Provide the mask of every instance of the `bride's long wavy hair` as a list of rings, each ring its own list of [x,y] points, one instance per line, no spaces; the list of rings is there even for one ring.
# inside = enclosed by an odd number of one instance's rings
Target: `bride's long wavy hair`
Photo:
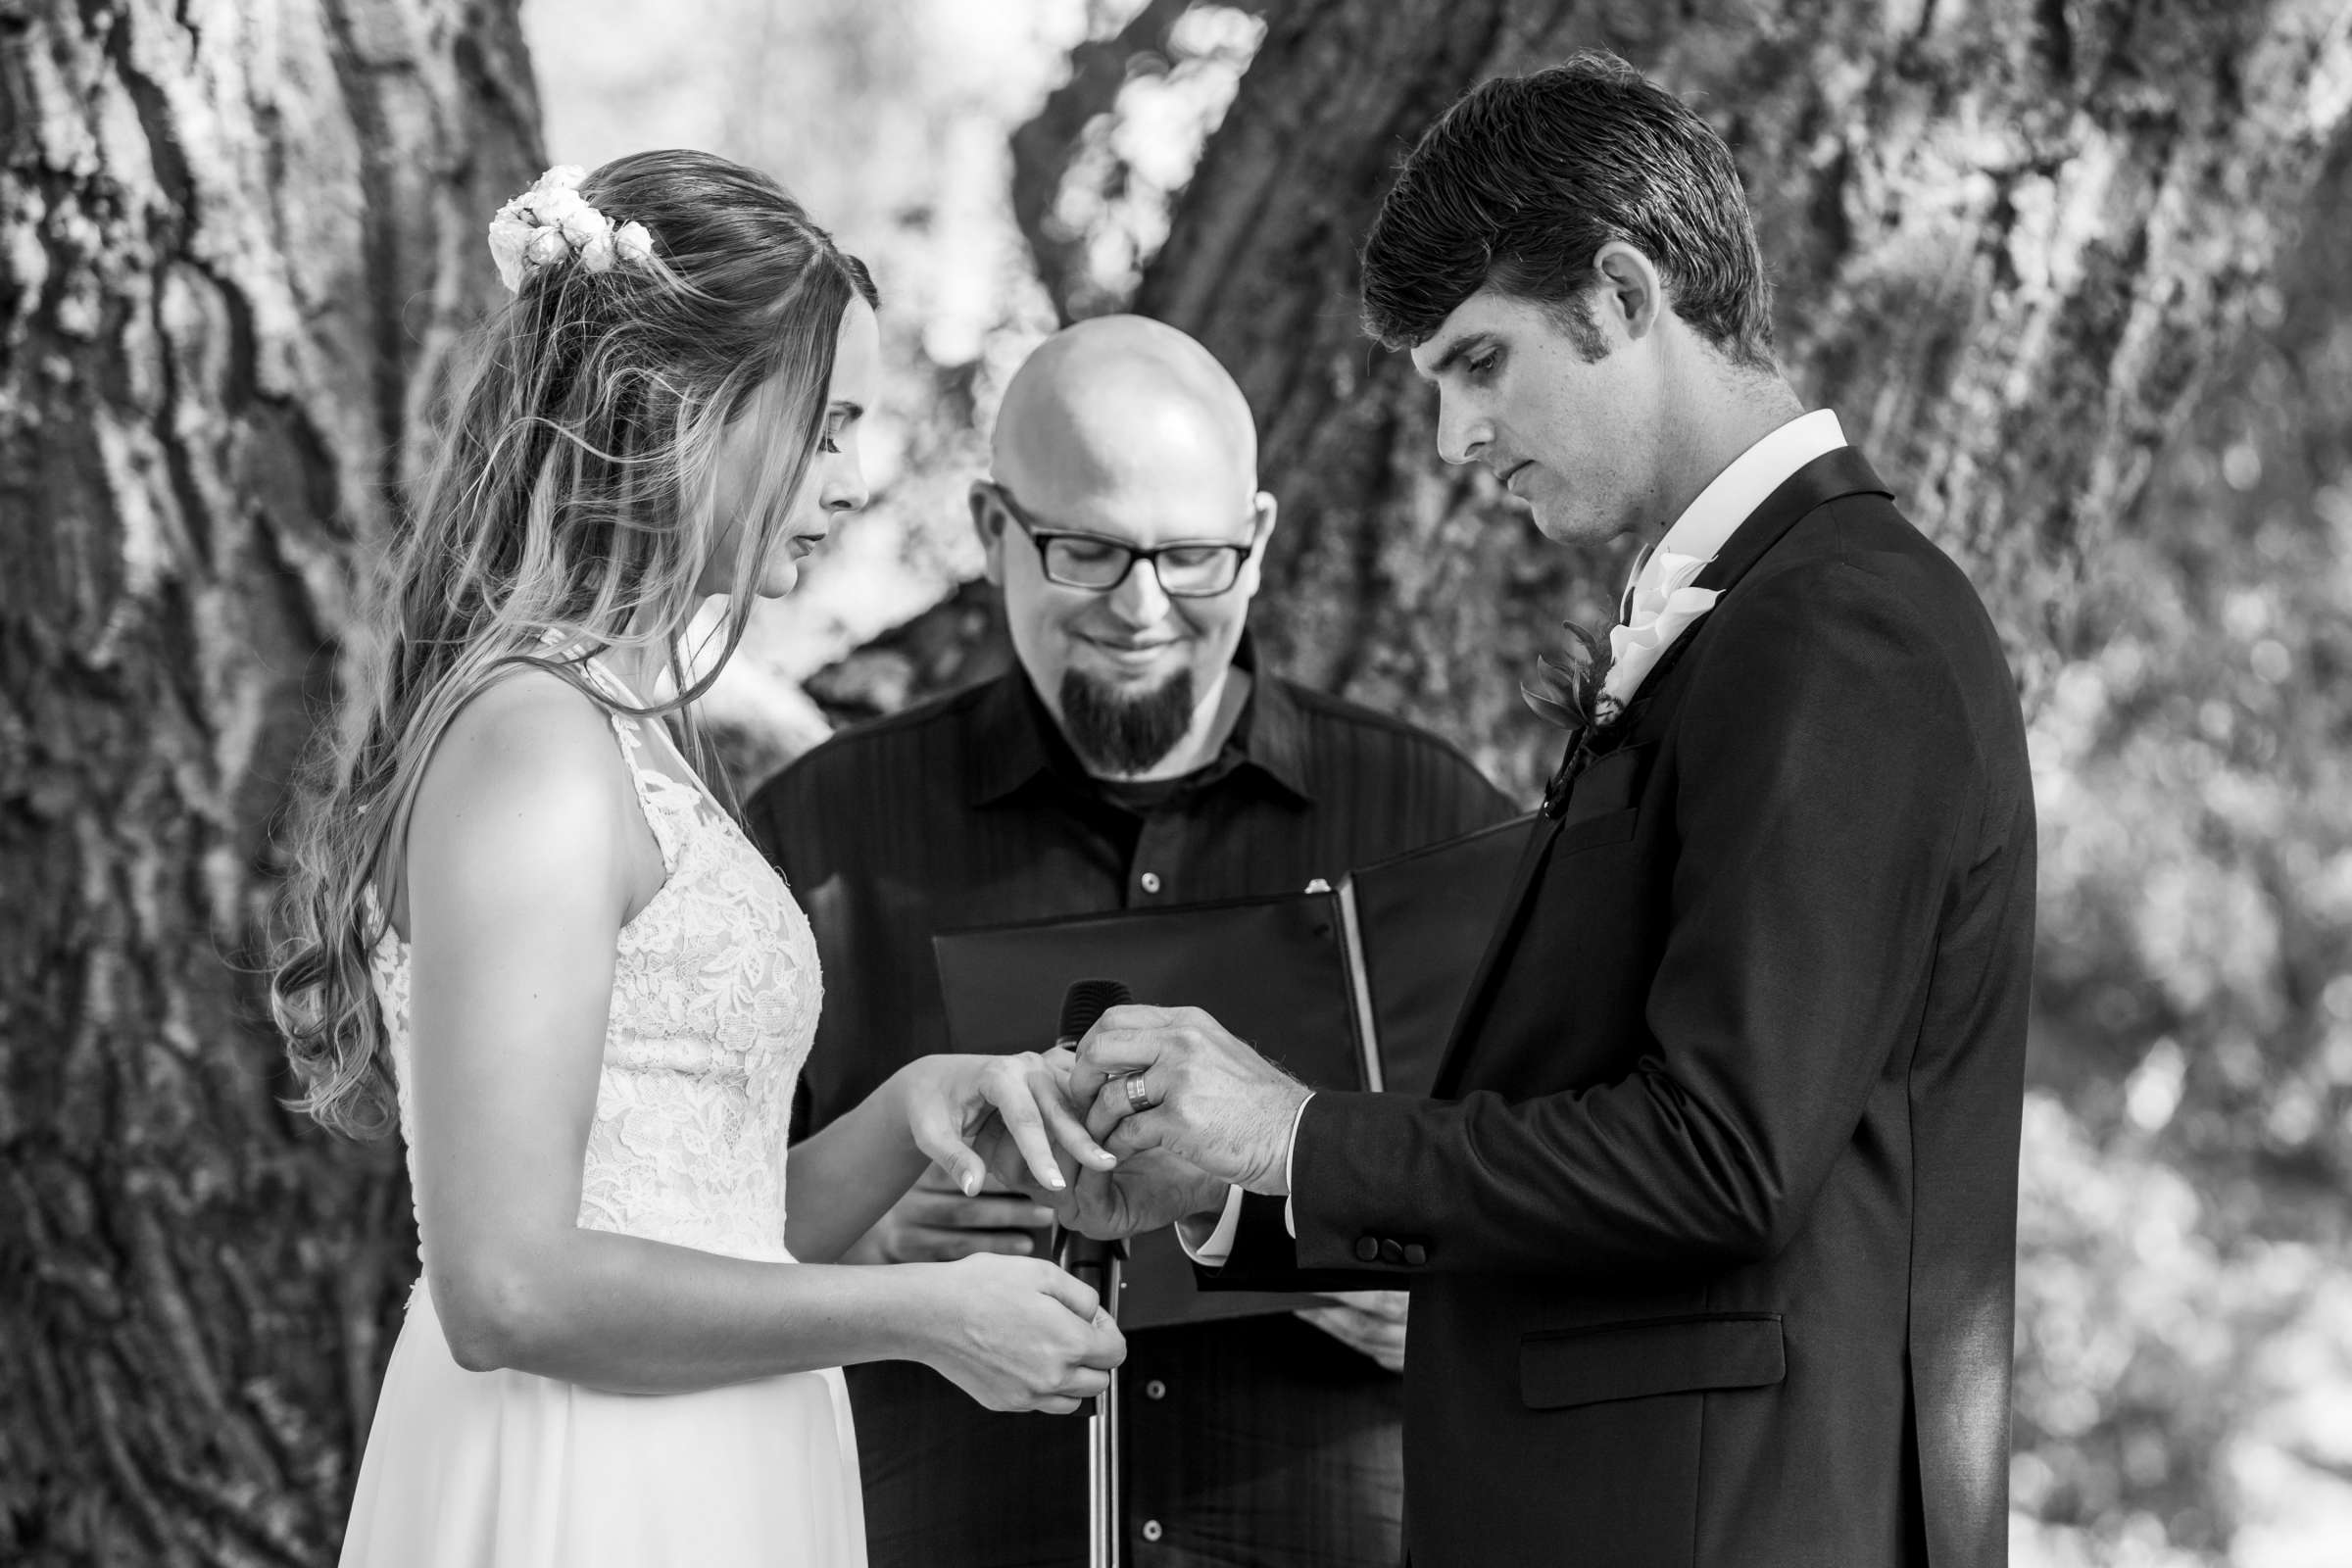
[[[656,649],[676,680],[677,697],[633,712],[685,714],[737,646],[759,581],[824,435],[837,334],[852,298],[879,303],[870,276],[769,176],[709,154],[668,150],[621,157],[590,173],[578,193],[614,223],[641,222],[653,234],[653,258],[595,271],[575,257],[536,268],[486,323],[445,415],[438,456],[383,561],[340,703],[298,793],[270,998],[303,1094],[292,1104],[345,1134],[375,1137],[391,1125],[394,1102],[385,1027],[369,988],[370,963],[388,918],[397,886],[408,816],[428,760],[458,710],[513,665],[549,668],[609,710],[617,707],[581,675],[580,660],[611,648]],[[714,507],[715,456],[728,423],[748,416],[774,433],[739,520],[718,655],[691,677],[680,648],[727,527]]]

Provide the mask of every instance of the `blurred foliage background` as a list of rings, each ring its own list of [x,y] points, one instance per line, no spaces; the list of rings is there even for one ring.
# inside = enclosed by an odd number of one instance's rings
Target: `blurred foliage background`
[[[2032,730],[2044,854],[2038,990],[2024,1152],[2012,1539],[2020,1564],[2339,1565],[2352,1552],[2352,162],[2340,149],[2250,332],[2163,460],[2133,525],[2091,559],[2086,594]],[[540,75],[550,157],[586,164],[652,144],[704,145],[775,171],[874,266],[888,296],[889,400],[869,450],[877,499],[763,619],[712,701],[745,787],[837,723],[967,674],[987,618],[961,499],[1005,375],[1056,318],[1013,218],[1010,138],[1067,74],[1069,50],[1112,35],[1138,5],[1047,0],[973,6],[951,0],[680,0],[658,28],[613,0],[533,0],[523,14]],[[1263,30],[1243,9],[1192,12],[1164,51],[1128,59],[1112,109],[1086,123],[1084,150],[1051,202],[1076,315],[1125,306]]]
[[[2345,1196],[2352,1181],[2352,171],[2340,147],[2251,333],[2168,454],[2132,529],[2094,561],[2083,621],[2032,734],[2043,842],[2037,995],[2022,1200],[2015,1505],[2053,1561],[2097,1560],[2324,1564],[2352,1560],[2352,1300]]]

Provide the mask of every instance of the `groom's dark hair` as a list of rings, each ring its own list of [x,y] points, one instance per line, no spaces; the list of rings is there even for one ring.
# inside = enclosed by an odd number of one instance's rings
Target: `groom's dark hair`
[[[1738,172],[1726,144],[1690,108],[1613,54],[1588,50],[1549,70],[1486,81],[1455,103],[1407,155],[1372,224],[1361,259],[1365,327],[1392,350],[1427,342],[1455,308],[1483,286],[1546,306],[1589,361],[1607,352],[1591,306],[1593,256],[1608,242],[1622,240],[1651,259],[1679,318],[1735,363],[1753,369],[1773,368],[1770,290]]]

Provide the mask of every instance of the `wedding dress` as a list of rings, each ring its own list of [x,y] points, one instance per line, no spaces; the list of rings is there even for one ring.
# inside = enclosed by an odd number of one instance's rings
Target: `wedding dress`
[[[469,1373],[453,1360],[427,1290],[433,1238],[420,1245],[422,1266],[373,1417],[342,1553],[343,1568],[862,1568],[866,1552],[853,1425],[839,1369],[797,1373],[684,1395],[614,1395],[516,1370]],[[620,932],[597,1102],[585,1150],[578,1224],[740,1257],[791,1263],[784,1244],[786,1133],[795,1081],[812,1041],[822,996],[817,954],[808,923],[774,871],[677,760],[678,777],[645,762],[637,724],[615,713],[612,727],[667,873],[662,889]],[[396,1071],[401,1127],[415,1173],[415,1106],[409,1089],[408,946],[388,930],[371,966]],[[613,676],[589,663],[600,688],[638,707]]]

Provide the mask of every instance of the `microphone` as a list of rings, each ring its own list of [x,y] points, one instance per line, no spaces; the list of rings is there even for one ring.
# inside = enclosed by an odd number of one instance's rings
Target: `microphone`
[[[1098,1241],[1073,1230],[1056,1228],[1054,1253],[1057,1264],[1095,1288],[1115,1321],[1117,1314],[1118,1258],[1125,1252],[1123,1244]],[[1074,1048],[1109,1008],[1132,1002],[1128,986],[1116,979],[1087,978],[1068,984],[1061,1008],[1056,1045]]]
[[[1131,992],[1123,982],[1113,979],[1091,978],[1074,981],[1065,989],[1056,1043],[1074,1048],[1105,1011],[1114,1006],[1128,1004],[1132,1002]]]

